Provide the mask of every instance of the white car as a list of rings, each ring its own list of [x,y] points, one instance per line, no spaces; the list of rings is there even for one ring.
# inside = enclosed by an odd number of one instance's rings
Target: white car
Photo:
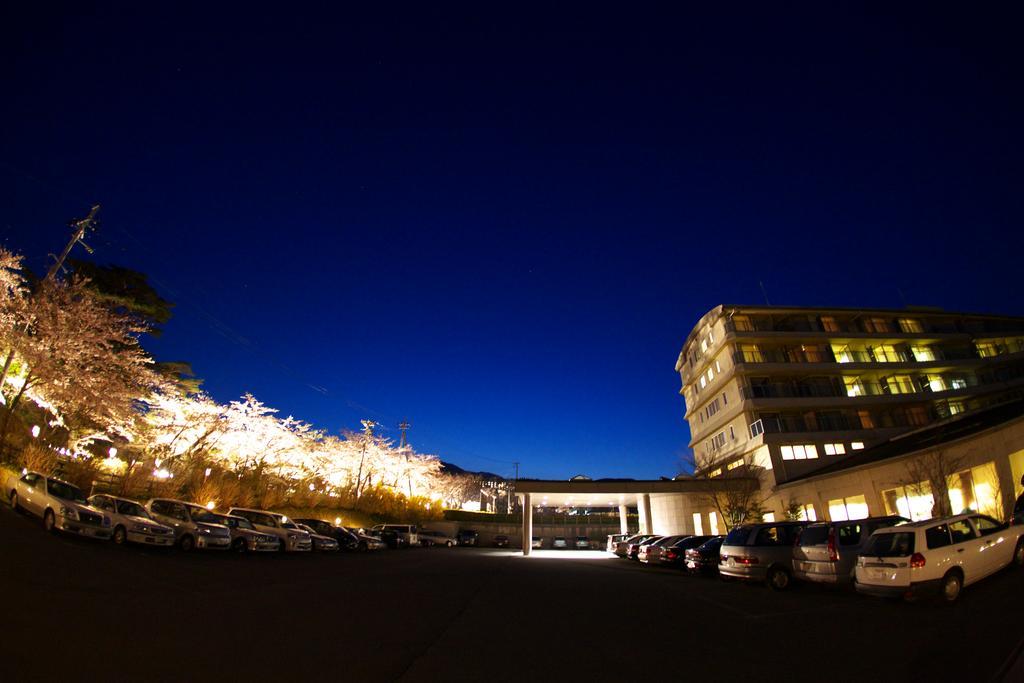
[[[962,588],[986,577],[1011,564],[1024,567],[1024,526],[1009,526],[984,515],[970,513],[935,519],[875,530],[858,557],[855,574],[857,592],[886,597],[911,597],[936,593],[947,602],[956,601]]]
[[[35,472],[25,472],[14,484],[6,494],[14,511],[23,510],[42,518],[47,532],[62,531],[95,538],[109,539],[112,533],[111,520],[100,511],[89,506],[81,490],[67,482]]]
[[[174,528],[155,521],[140,503],[127,499],[105,494],[95,494],[87,500],[91,506],[102,511],[111,519],[112,531],[111,540],[119,546],[129,542],[164,547],[173,545],[175,541]]]
[[[157,498],[149,501],[145,508],[155,520],[173,528],[177,545],[182,551],[189,552],[195,549],[208,550],[228,550],[231,546],[232,538],[229,529],[212,516],[209,510],[197,504],[181,500]]]
[[[313,544],[310,534],[292,525],[291,529],[284,525],[290,521],[285,515],[268,511],[243,508],[230,508],[227,514],[243,517],[249,520],[258,531],[276,536],[279,542],[281,552],[312,552]]]

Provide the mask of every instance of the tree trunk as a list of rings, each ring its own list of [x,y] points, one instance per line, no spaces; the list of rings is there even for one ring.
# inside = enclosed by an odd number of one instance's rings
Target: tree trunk
[[[0,394],[2,394],[3,387],[5,386],[5,380],[8,372],[13,361],[14,352],[13,347],[9,352],[5,360],[2,370],[0,373]]]
[[[10,423],[10,419],[14,412],[19,401],[33,378],[30,373],[26,378],[18,392],[12,400],[4,417],[2,427],[0,427],[0,451],[6,451],[6,439],[8,432]]]

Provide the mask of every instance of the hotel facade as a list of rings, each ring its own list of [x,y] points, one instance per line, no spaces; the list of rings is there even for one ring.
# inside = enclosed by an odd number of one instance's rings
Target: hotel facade
[[[926,484],[906,491],[905,463],[894,470],[891,463],[912,453],[890,446],[901,438],[963,419],[1024,398],[1024,318],[992,315],[951,313],[936,309],[912,308],[898,310],[720,305],[703,315],[690,333],[677,360],[695,464],[695,477],[711,479],[743,472],[754,466],[764,473],[765,503],[769,518],[779,518],[796,503],[815,519],[909,512],[919,518],[930,504]],[[963,479],[969,491],[960,491],[953,507],[995,507],[991,492],[998,490],[999,506],[1019,491],[1024,461],[1013,467],[1008,453],[997,466],[995,457],[967,468]],[[825,482],[848,470],[860,472],[858,490],[842,495],[818,494]],[[890,471],[882,480],[864,479],[866,463]],[[886,448],[890,454],[884,463],[876,456]],[[927,441],[904,441],[926,447]]]

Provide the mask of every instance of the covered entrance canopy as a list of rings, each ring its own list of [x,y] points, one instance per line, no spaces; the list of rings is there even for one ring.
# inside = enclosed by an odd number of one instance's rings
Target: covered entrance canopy
[[[523,511],[522,546],[524,555],[530,554],[533,531],[533,510],[535,506],[552,507],[619,507],[621,533],[626,533],[627,510],[636,505],[639,517],[639,528],[641,533],[651,533],[653,528],[650,495],[671,494],[697,496],[736,485],[737,479],[714,479],[636,480],[539,480],[521,479],[516,482],[516,493],[521,502]]]

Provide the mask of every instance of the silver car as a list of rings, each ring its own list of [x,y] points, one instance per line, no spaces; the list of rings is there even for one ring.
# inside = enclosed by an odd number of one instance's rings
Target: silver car
[[[13,485],[6,495],[14,511],[23,510],[42,518],[47,532],[61,531],[94,538],[109,539],[112,533],[111,520],[100,511],[89,506],[82,491],[72,484],[37,472],[25,472]]]
[[[283,514],[262,510],[243,508],[230,508],[227,514],[240,516],[249,520],[257,530],[277,537],[279,544],[279,549],[283,552],[310,552],[313,548],[313,543],[309,534],[292,524],[288,528],[289,519]]]
[[[249,520],[243,517],[223,514],[212,514],[219,523],[229,528],[232,540],[231,549],[238,553],[253,552],[276,552],[279,548],[279,542],[276,536],[257,531]]]
[[[791,585],[792,571],[792,547],[799,532],[808,522],[772,522],[735,526],[728,534],[720,549],[719,558],[719,573],[722,578],[766,582],[774,590],[785,590]]]
[[[175,539],[174,529],[153,519],[141,504],[132,500],[106,494],[96,494],[87,499],[91,506],[102,511],[111,519],[112,529],[112,541],[119,546],[128,542],[161,547],[173,546]]]
[[[297,524],[286,521],[285,528],[297,528],[307,532],[309,534],[313,544],[313,550],[319,552],[333,552],[338,551],[340,547],[338,541],[331,537],[317,533],[313,528],[305,524]]]
[[[810,524],[802,530],[792,552],[793,573],[796,578],[811,582],[837,584],[852,582],[858,557],[875,529],[895,526],[910,521],[900,516],[888,516],[856,520],[825,522]]]
[[[188,552],[194,549],[213,550],[228,550],[231,546],[231,534],[227,527],[217,522],[216,517],[207,509],[197,504],[179,500],[158,498],[149,500],[145,508],[155,520],[172,527],[174,531],[177,545],[183,551]]]

